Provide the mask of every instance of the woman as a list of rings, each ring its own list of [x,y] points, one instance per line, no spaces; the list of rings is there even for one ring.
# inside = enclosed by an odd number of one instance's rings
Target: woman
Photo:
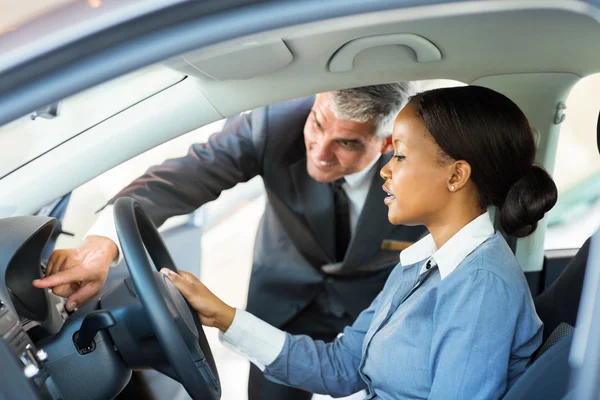
[[[394,224],[424,224],[431,231],[429,235],[401,253],[400,262],[390,276],[383,290],[373,302],[339,338],[328,344],[302,336],[292,336],[264,323],[246,312],[229,307],[217,298],[192,275],[168,274],[198,313],[203,324],[220,328],[222,341],[251,360],[272,380],[314,392],[342,396],[367,388],[369,398],[396,399],[498,399],[524,371],[532,354],[540,346],[542,325],[536,314],[530,293],[521,268],[501,235],[495,232],[486,208],[496,206],[502,228],[507,233],[522,238],[536,230],[537,223],[556,202],[557,190],[550,176],[540,167],[534,165],[535,143],[526,117],[510,99],[489,89],[474,86],[432,90],[414,96],[396,118],[393,134],[394,156],[382,170],[389,221]]]

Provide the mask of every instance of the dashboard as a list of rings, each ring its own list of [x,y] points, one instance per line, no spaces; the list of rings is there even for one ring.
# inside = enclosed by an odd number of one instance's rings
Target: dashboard
[[[103,400],[117,397],[131,379],[133,369],[154,369],[174,379],[178,378],[172,369],[168,355],[163,350],[144,306],[141,302],[132,279],[125,265],[111,269],[105,286],[101,292],[67,315],[62,306],[64,301],[45,289],[34,288],[32,281],[41,277],[45,271],[42,260],[56,226],[56,219],[39,215],[0,218],[0,372],[0,400]],[[173,298],[184,301],[180,293],[163,293],[173,309],[177,309]],[[182,312],[174,312],[174,321],[186,322],[181,319]],[[191,334],[189,348],[195,349],[198,345]],[[164,277],[156,271],[155,278],[164,281]]]
[[[63,398],[46,367],[48,356],[44,349],[35,345],[45,338],[59,331],[64,321],[56,306],[58,301],[45,290],[32,287],[31,280],[41,277],[41,258],[43,250],[54,229],[56,222],[53,218],[36,216],[25,216],[0,219],[0,360],[3,373],[0,378],[0,392],[3,399],[29,399],[42,400]]]
[[[2,361],[3,375],[0,379],[0,386],[4,398],[11,399],[33,399],[37,400],[54,399],[63,399],[61,394],[45,367],[45,363],[48,357],[47,353],[42,349],[37,349],[19,322],[18,316],[8,309],[4,303],[0,303],[0,357]]]

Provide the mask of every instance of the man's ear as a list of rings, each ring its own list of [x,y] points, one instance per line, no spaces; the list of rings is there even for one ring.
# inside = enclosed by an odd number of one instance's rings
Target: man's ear
[[[388,136],[388,137],[382,140],[382,144],[381,153],[384,154],[385,154],[393,150],[392,137],[393,136]]]

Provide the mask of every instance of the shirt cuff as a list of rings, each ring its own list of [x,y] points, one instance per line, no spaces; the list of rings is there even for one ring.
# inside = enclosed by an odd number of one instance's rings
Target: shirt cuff
[[[262,371],[274,361],[279,355],[283,349],[286,337],[286,333],[261,320],[253,315],[243,310],[237,309],[231,325],[225,333],[219,331],[219,339],[224,346],[246,358],[254,364]]]
[[[84,239],[90,236],[102,236],[107,238],[114,242],[118,249],[118,254],[111,264],[111,268],[117,265],[122,261],[122,252],[114,221],[113,212],[113,205],[107,205],[99,214],[99,215],[95,222],[85,235]]]

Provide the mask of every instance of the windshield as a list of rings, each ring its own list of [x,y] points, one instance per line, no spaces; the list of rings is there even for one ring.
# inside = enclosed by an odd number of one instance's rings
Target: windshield
[[[146,98],[182,80],[185,76],[172,70],[159,66],[154,66],[129,75],[119,78],[85,91],[42,109],[34,111],[0,128],[0,149],[10,149],[10,151],[4,151],[0,160],[0,177],[4,176],[63,142],[68,140],[89,128]]]

